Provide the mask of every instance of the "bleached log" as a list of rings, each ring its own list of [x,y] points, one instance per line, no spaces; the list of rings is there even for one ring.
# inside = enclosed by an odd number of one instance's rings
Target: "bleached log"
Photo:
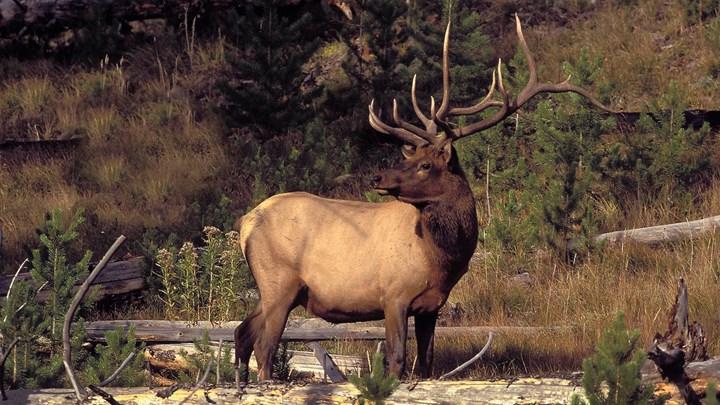
[[[655,226],[611,232],[598,235],[593,238],[595,242],[605,242],[615,243],[632,242],[649,245],[653,245],[663,243],[668,243],[688,239],[695,238],[720,229],[720,215],[712,217],[686,222]]]
[[[178,354],[183,350],[189,354],[197,353],[193,344],[185,343],[181,344],[156,344],[148,346],[143,354],[154,372],[171,371],[171,372],[188,371],[187,360]],[[299,373],[319,379],[324,377],[325,371],[314,352],[309,351],[287,350],[290,356],[289,365],[291,369]],[[332,359],[337,370],[345,375],[364,373],[368,371],[368,365],[365,359],[359,356],[351,355],[340,355],[332,354]],[[250,370],[257,371],[257,365],[254,355],[250,357],[249,366]],[[231,347],[230,357],[234,359],[234,351]]]
[[[209,331],[210,340],[217,341],[221,339],[232,342],[234,338],[233,331],[240,322],[228,322],[222,325],[212,325],[208,322],[199,322],[194,325],[190,325],[186,322],[177,322],[157,320],[122,320],[120,321],[98,321],[85,323],[86,337],[92,341],[102,341],[106,331],[113,330],[120,328],[127,330],[130,325],[135,325],[135,334],[138,341],[157,342],[190,342],[202,338],[204,329]],[[333,324],[313,319],[313,326],[287,327],[282,336],[282,341],[304,342],[330,340],[385,340],[385,328],[381,326],[372,326],[368,323]],[[491,332],[502,334],[537,334],[547,332],[557,332],[568,331],[563,327],[522,327],[500,326],[470,326],[466,327],[437,327],[435,331],[435,337],[483,336]],[[412,326],[408,328],[408,338],[415,339],[415,330]]]
[[[524,378],[513,381],[502,380],[492,381],[426,381],[402,383],[384,403],[389,404],[473,404],[491,402],[495,404],[540,403],[568,403],[571,396],[576,393],[582,395],[582,388],[574,386],[569,380]],[[236,389],[232,388],[212,389],[207,392],[207,396],[216,403],[231,404],[307,404],[311,403],[338,404],[354,404],[359,394],[358,390],[349,382],[337,384],[324,384],[314,383],[300,386],[292,384],[251,384],[244,388],[242,397],[238,398]],[[72,404],[72,398],[64,398],[72,392],[68,389],[35,391],[21,390],[11,392],[11,399],[18,398],[23,401],[18,403],[47,403],[48,399],[54,404]],[[160,399],[156,396],[157,389],[137,388],[108,388],[105,390],[121,403],[133,403],[139,405],[160,403]],[[189,390],[178,390],[170,398],[162,400],[162,404],[178,404],[187,397]],[[209,404],[204,392],[198,391],[185,404]],[[93,397],[86,404],[106,404],[101,397]]]

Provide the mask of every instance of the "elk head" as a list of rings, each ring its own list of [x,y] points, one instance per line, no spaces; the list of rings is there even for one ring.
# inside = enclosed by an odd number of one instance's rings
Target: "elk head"
[[[459,167],[453,143],[462,138],[482,131],[496,125],[515,112],[531,99],[541,93],[552,93],[573,92],[585,97],[595,106],[606,112],[615,112],[598,102],[588,91],[570,83],[571,77],[558,84],[542,84],[538,82],[537,66],[523,35],[519,18],[516,13],[515,18],[517,35],[529,69],[529,78],[525,87],[512,99],[504,86],[502,74],[502,61],[498,60],[498,67],[493,71],[492,82],[488,94],[478,103],[469,107],[450,107],[449,43],[450,27],[449,22],[445,33],[443,49],[443,84],[442,103],[436,111],[435,100],[431,97],[430,116],[426,116],[419,108],[416,96],[416,78],[413,78],[411,92],[413,108],[424,129],[404,121],[399,115],[396,100],[394,100],[392,117],[395,126],[388,125],[381,121],[374,110],[374,99],[369,106],[369,122],[374,129],[382,133],[392,135],[405,142],[403,153],[406,159],[396,166],[381,172],[372,179],[372,186],[381,194],[395,196],[402,201],[413,203],[431,201],[437,198],[444,188],[437,183],[448,177],[447,173],[459,175],[464,180],[464,175]],[[448,119],[452,117],[478,114],[492,107],[498,108],[493,114],[476,122],[457,128]],[[494,96],[497,90],[499,97]]]

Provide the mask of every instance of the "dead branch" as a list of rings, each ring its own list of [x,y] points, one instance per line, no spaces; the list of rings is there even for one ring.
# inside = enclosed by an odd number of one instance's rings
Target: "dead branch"
[[[441,376],[438,380],[442,380],[450,377],[465,369],[475,362],[481,358],[488,349],[493,339],[493,333],[489,332],[488,336],[488,340],[482,350],[469,360],[459,366],[455,369]]]
[[[182,387],[182,385],[178,383],[164,389],[160,390],[156,393],[156,396],[160,398],[165,399],[169,398],[171,395]]]
[[[105,387],[110,383],[117,378],[124,368],[135,358],[136,354],[135,352],[132,352],[123,362],[114,373],[113,373],[106,379],[96,386],[99,387]]]
[[[678,290],[675,301],[669,313],[668,320],[668,331],[663,335],[656,333],[653,343],[648,351],[648,357],[656,364],[661,376],[677,386],[686,403],[691,404],[700,404],[699,397],[690,384],[692,380],[685,371],[686,364],[692,361],[707,360],[706,337],[701,326],[695,322],[691,325],[688,321],[688,294],[686,285],[683,278],[680,278]]]
[[[218,347],[218,351],[216,361],[216,386],[219,386],[220,384],[221,361],[221,356],[223,349],[223,341],[224,340],[220,339]]]
[[[181,400],[180,405],[186,403],[205,382],[209,374],[213,362],[213,358],[211,355],[208,359],[208,363],[204,373],[201,380],[197,382],[186,398],[182,401]]]
[[[0,392],[2,396],[3,401],[8,399],[4,389],[4,379],[5,363],[7,358],[9,354],[14,348],[20,339],[16,337],[10,344],[6,350],[2,353],[2,357],[0,357]]]
[[[66,371],[75,391],[77,399],[82,402],[83,396],[80,391],[78,384],[72,365],[71,341],[70,334],[70,327],[75,313],[81,301],[89,289],[92,282],[102,270],[120,245],[125,239],[124,235],[120,235],[86,279],[77,292],[65,317],[63,329],[63,361]]]
[[[114,399],[114,397],[108,393],[103,390],[98,386],[93,385],[89,385],[88,387],[91,391],[95,393],[112,405],[121,405],[121,403]]]

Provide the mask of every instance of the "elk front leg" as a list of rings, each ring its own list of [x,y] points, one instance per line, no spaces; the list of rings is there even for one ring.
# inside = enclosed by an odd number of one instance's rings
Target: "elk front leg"
[[[386,307],[385,312],[386,344],[386,361],[389,371],[395,375],[399,380],[402,376],[405,365],[406,349],[407,327],[407,306],[397,304]]]
[[[421,378],[429,378],[431,374],[434,354],[434,334],[438,312],[415,315],[415,329],[416,335],[418,356],[417,373]]]

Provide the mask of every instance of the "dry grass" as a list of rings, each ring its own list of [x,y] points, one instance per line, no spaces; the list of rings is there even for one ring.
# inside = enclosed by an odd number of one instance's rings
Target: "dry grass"
[[[577,26],[569,30],[550,26],[528,32],[528,40],[532,49],[543,50],[536,52],[539,65],[545,67],[545,80],[557,80],[563,78],[561,61],[572,61],[583,47],[587,47],[591,55],[603,55],[604,79],[617,85],[612,97],[612,106],[618,110],[633,111],[642,111],[649,101],[665,93],[671,80],[677,81],[680,88],[689,90],[690,108],[719,109],[720,105],[717,99],[718,81],[711,75],[719,56],[717,20],[711,19],[709,23],[688,26],[680,2],[659,2],[651,0],[639,0],[635,6],[618,6],[610,2],[600,2],[591,17],[575,22]]]
[[[35,228],[41,225],[45,213],[55,208],[71,211],[82,205],[93,218],[95,229],[87,231],[101,235],[104,231],[116,230],[137,239],[145,228],[156,227],[168,231],[187,220],[189,206],[201,196],[214,194],[222,174],[229,171],[232,162],[227,158],[218,117],[208,113],[208,106],[195,104],[189,93],[198,89],[187,86],[206,86],[213,83],[214,72],[223,67],[222,40],[206,44],[195,43],[192,58],[177,57],[173,66],[161,64],[173,50],[164,48],[165,54],[140,52],[129,60],[110,65],[107,57],[85,71],[73,72],[53,71],[40,61],[37,71],[29,61],[22,71],[33,72],[0,85],[0,117],[5,118],[12,139],[64,139],[82,137],[81,147],[64,155],[48,159],[44,152],[33,158],[0,164],[0,226],[3,230],[8,263],[18,263],[23,259],[21,245],[35,246]],[[146,69],[145,64],[151,56],[159,69]],[[136,85],[129,91],[131,81]]]

